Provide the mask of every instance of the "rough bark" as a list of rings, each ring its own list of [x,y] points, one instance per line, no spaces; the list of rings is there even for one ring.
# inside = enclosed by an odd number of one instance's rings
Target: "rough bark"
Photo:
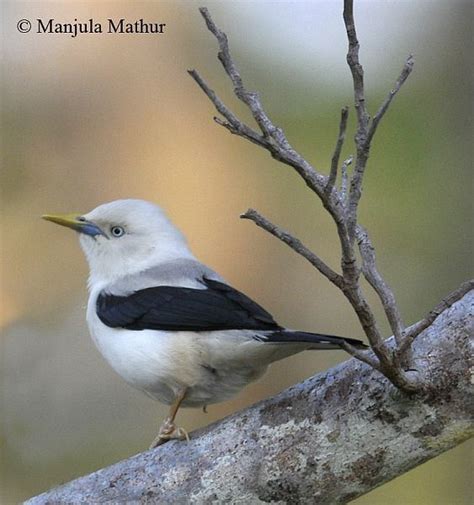
[[[471,384],[472,356],[470,347],[473,328],[474,291],[472,290],[434,320],[413,343],[413,363],[427,386],[424,392],[410,395],[398,389],[376,370],[356,359],[352,359],[245,410],[192,434],[190,443],[172,442],[61,486],[28,501],[29,505],[118,502],[137,503],[252,503],[331,504],[348,502],[467,439],[474,434],[474,397]]]

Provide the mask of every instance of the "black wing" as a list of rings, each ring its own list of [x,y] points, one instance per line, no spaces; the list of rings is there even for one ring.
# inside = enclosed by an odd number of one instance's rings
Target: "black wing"
[[[277,330],[281,328],[269,313],[242,293],[223,283],[203,277],[202,281],[207,289],[198,289],[170,286],[162,286],[152,287],[137,291],[127,296],[119,296],[103,293],[98,296],[96,309],[98,316],[103,323],[110,327],[137,330],[151,329],[156,330],[173,330],[204,331],[238,329],[267,330]]]

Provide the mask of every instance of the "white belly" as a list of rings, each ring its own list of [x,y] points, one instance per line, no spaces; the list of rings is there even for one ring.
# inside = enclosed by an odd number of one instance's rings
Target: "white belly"
[[[132,386],[154,396],[159,400],[167,404],[172,403],[176,392],[187,383],[194,380],[189,374],[178,374],[176,368],[173,364],[173,355],[169,337],[165,332],[145,331],[133,331],[109,328],[99,323],[103,327],[91,329],[92,337],[101,353],[114,370]]]

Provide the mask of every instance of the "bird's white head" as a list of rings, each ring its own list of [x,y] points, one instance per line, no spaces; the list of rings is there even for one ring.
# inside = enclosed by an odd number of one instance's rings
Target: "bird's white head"
[[[193,258],[183,235],[171,222],[160,207],[147,201],[134,199],[125,199],[103,204],[86,214],[46,215],[42,218],[73,229],[80,233],[80,242],[89,264],[90,270],[89,286],[94,287],[108,284],[126,275],[133,274],[174,259]]]

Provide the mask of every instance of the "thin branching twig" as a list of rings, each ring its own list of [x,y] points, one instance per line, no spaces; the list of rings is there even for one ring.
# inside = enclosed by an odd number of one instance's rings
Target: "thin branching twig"
[[[240,136],[267,150],[273,158],[293,168],[319,198],[335,222],[341,249],[341,273],[336,272],[298,239],[271,222],[252,208],[240,217],[250,220],[286,244],[310,262],[317,270],[342,291],[353,307],[375,355],[345,346],[346,351],[381,372],[400,388],[408,392],[418,391],[421,386],[420,380],[406,374],[404,366],[409,359],[409,349],[417,334],[428,325],[439,312],[450,306],[448,302],[457,298],[451,296],[422,322],[406,331],[393,291],[378,271],[375,261],[375,253],[367,231],[358,222],[358,207],[362,193],[362,187],[371,145],[375,132],[393,100],[412,71],[413,57],[409,56],[394,86],[371,120],[367,108],[364,85],[364,72],[359,57],[359,46],[353,12],[353,0],[344,0],[344,19],[348,42],[347,60],[352,76],[357,124],[356,128],[354,168],[349,178],[348,167],[353,161],[352,155],[343,162],[340,171],[340,185],[337,184],[339,163],[347,127],[348,107],[342,108],[337,141],[331,161],[329,175],[324,175],[300,155],[291,145],[282,129],[274,125],[264,109],[257,93],[247,89],[231,55],[227,36],[215,23],[206,8],[199,9],[210,32],[216,37],[219,47],[218,57],[233,86],[234,93],[249,109],[259,129],[253,128],[242,121],[223,103],[196,70],[188,71],[222,116],[214,120],[233,134]],[[389,347],[384,340],[372,310],[360,285],[361,274],[365,277],[380,299],[396,341],[395,351]]]
[[[344,207],[344,213],[346,207],[347,201],[348,176],[349,177],[348,171],[348,167],[352,164],[353,156],[348,157],[342,164],[341,169],[341,176],[340,195],[342,203]]]
[[[370,147],[370,142],[371,142],[376,130],[379,123],[382,118],[390,105],[393,99],[400,89],[410,74],[413,68],[414,64],[414,60],[413,55],[409,55],[399,76],[397,80],[393,89],[389,93],[385,100],[382,104],[379,109],[376,113],[370,125],[366,141]]]
[[[377,293],[382,303],[383,307],[396,341],[399,346],[402,342],[404,327],[399,309],[398,309],[393,292],[379,273],[376,264],[375,251],[367,232],[362,226],[358,225],[356,232],[362,259],[362,269],[364,276],[372,287]]]
[[[323,275],[331,282],[341,289],[343,285],[343,278],[333,270],[313,252],[308,249],[301,241],[271,222],[263,216],[253,209],[249,209],[239,217],[243,219],[248,219],[252,221],[257,225],[288,245],[292,249],[310,262]]]
[[[474,278],[461,284],[457,289],[441,300],[441,301],[436,307],[431,310],[425,318],[419,321],[408,329],[398,350],[399,355],[403,356],[411,346],[420,333],[430,326],[439,315],[450,307],[456,302],[469,292],[474,289]]]
[[[346,105],[341,111],[341,116],[339,128],[339,133],[331,163],[331,168],[329,178],[325,190],[330,193],[336,181],[340,156],[346,133],[349,110]]]

